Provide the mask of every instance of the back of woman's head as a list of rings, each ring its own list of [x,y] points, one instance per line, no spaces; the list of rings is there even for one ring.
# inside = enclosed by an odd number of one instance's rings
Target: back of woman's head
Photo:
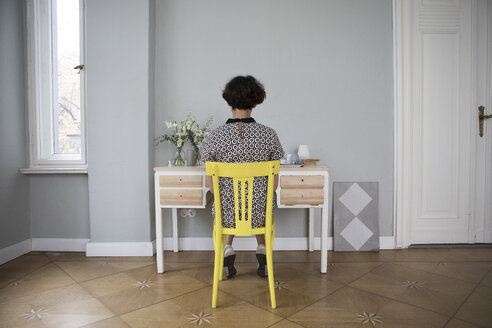
[[[227,83],[222,94],[223,97],[232,109],[240,109],[245,110],[254,108],[257,105],[263,102],[266,96],[264,88],[262,84],[252,76],[248,75],[249,76],[236,76]]]

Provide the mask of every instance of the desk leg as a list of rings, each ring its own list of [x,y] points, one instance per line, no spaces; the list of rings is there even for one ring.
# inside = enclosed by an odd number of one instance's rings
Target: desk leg
[[[322,209],[321,235],[321,273],[326,273],[327,271],[327,262],[328,240],[328,206],[326,201],[325,205],[326,204]]]
[[[172,212],[173,228],[173,240],[174,252],[178,252],[179,250],[178,242],[179,240],[178,231],[177,212],[177,208],[172,208]]]
[[[312,252],[314,249],[314,208],[309,208],[309,248],[309,252]]]
[[[164,272],[164,268],[163,247],[163,243],[162,220],[162,210],[158,204],[157,202],[156,205],[155,213],[156,225],[156,253],[157,267],[157,271],[158,273],[162,273]]]

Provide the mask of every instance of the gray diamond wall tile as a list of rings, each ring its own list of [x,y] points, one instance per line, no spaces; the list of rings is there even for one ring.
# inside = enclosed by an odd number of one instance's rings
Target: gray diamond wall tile
[[[378,203],[378,182],[334,182],[334,251],[370,251],[379,249],[379,226]]]

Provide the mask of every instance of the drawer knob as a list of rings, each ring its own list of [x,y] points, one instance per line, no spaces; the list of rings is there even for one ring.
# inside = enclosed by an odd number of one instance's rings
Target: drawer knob
[[[301,182],[304,182],[304,179],[302,177]]]

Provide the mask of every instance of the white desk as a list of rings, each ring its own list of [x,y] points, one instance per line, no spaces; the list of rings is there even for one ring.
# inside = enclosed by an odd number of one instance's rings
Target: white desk
[[[171,208],[173,225],[173,247],[175,252],[179,252],[178,241],[177,208],[204,208],[207,203],[207,194],[209,190],[205,182],[206,173],[204,167],[154,167],[156,236],[157,269],[158,273],[164,272],[163,244],[162,213],[162,208]],[[321,273],[327,273],[328,227],[329,169],[325,167],[304,167],[300,168],[280,167],[279,184],[277,191],[277,208],[309,208],[309,252],[314,250],[314,208],[321,208],[322,217],[321,224]]]

